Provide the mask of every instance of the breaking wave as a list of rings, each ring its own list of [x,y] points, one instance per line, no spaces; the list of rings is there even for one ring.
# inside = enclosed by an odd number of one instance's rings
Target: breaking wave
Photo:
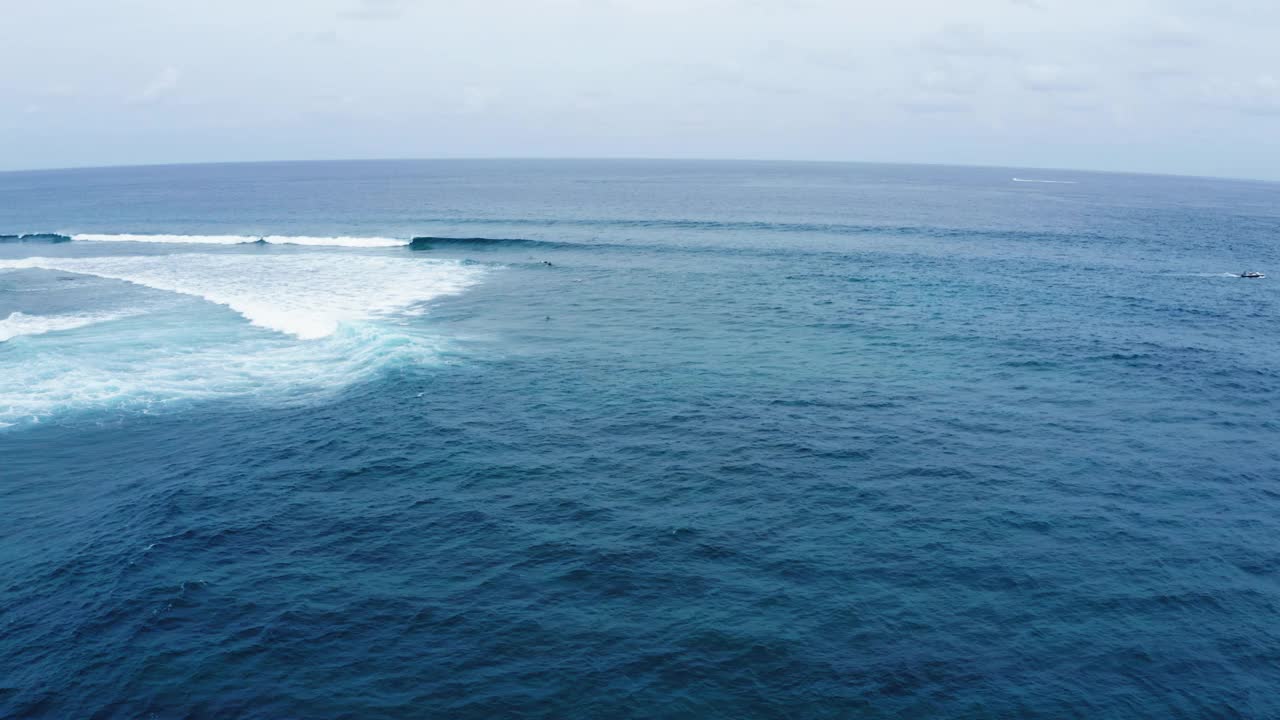
[[[615,219],[568,219],[551,221],[520,219],[459,219],[448,221],[451,225],[498,228],[504,232],[530,230],[535,237],[415,235],[407,239],[377,236],[210,235],[186,234],[110,234],[82,233],[67,235],[40,233],[21,235],[0,235],[0,242],[49,242],[140,243],[194,245],[280,245],[355,248],[407,248],[413,250],[450,249],[482,250],[527,247],[591,249],[626,247],[668,247],[669,237],[655,245],[638,236],[623,242],[605,242],[581,237],[581,230],[659,230],[696,233],[763,233],[847,236],[897,236],[955,238],[985,238],[1041,241],[1109,239],[1090,233],[1068,233],[1050,229],[1022,230],[989,227],[758,221],[715,221],[673,218],[641,220]],[[1019,182],[1069,184],[1076,181],[1014,179]],[[573,230],[569,240],[554,233],[558,227]]]
[[[552,247],[587,247],[588,243],[565,243],[541,240],[516,238],[456,237],[417,236],[410,241],[409,246],[411,250],[428,250],[437,247],[461,247],[485,249],[490,248],[529,246]]]
[[[185,297],[162,303],[140,298],[148,309],[143,320],[123,320],[144,313],[139,309],[48,315],[13,312],[0,319],[0,339],[38,335],[23,343],[0,342],[0,427],[38,422],[77,412],[154,412],[195,401],[241,399],[270,403],[300,401],[331,393],[384,370],[439,363],[447,342],[412,320],[434,299],[464,291],[482,279],[488,269],[454,260],[342,254],[181,253],[160,255],[95,257],[33,257],[0,261],[0,270],[48,270],[117,280],[147,289],[138,292],[168,291]],[[214,306],[226,307],[262,330],[250,329],[241,319]],[[54,331],[72,331],[54,340]],[[117,318],[128,325],[104,324]]]
[[[30,233],[28,234],[0,234],[0,242],[7,243],[21,242],[22,243],[56,243],[69,242],[72,238],[65,235],[50,233]]]
[[[408,245],[409,241],[403,239],[380,237],[336,236],[332,237],[316,236],[284,236],[276,235],[256,236],[234,235],[189,235],[167,234],[107,234],[82,233],[69,236],[72,240],[84,242],[133,242],[179,244],[200,244],[233,245],[257,243],[287,245],[368,248],[395,247]]]
[[[374,319],[441,296],[459,293],[479,280],[486,270],[456,261],[319,254],[262,257],[253,255],[179,254],[175,255],[78,258],[37,257],[0,261],[0,269],[41,269],[92,275],[201,298],[234,310],[255,325],[305,339],[317,339],[333,334],[342,323]]]

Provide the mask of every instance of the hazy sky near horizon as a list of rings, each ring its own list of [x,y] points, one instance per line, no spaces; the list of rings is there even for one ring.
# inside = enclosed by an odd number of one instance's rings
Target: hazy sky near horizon
[[[169,0],[0,0],[0,169],[176,162],[385,157],[670,157],[853,160],[1086,168],[1280,179],[1280,4],[1270,0],[782,0],[234,0],[198,3]]]

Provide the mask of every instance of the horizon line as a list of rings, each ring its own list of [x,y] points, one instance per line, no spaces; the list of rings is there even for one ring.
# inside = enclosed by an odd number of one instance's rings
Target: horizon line
[[[748,163],[851,165],[869,165],[1079,173],[1109,175],[1123,175],[1278,184],[1280,180],[1254,177],[1224,176],[1130,170],[1109,170],[1063,167],[1051,167],[935,162],[880,161],[835,159],[788,159],[768,158],[597,156],[446,156],[428,157],[385,157],[368,157],[248,160],[214,160],[178,162],[151,162],[93,165],[0,169],[0,175],[27,173],[166,168],[197,166],[262,165],[380,162],[597,162]]]

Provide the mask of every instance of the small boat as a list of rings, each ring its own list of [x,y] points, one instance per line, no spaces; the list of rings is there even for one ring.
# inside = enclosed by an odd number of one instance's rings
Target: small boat
[[[1266,276],[1259,272],[1253,271],[1247,271],[1240,273],[1238,277],[1243,278],[1263,278]]]

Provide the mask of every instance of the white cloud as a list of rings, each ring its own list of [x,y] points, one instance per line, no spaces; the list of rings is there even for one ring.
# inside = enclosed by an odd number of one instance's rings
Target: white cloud
[[[1022,74],[1022,82],[1024,87],[1032,91],[1050,93],[1078,93],[1089,89],[1090,85],[1083,77],[1080,72],[1054,64],[1035,64],[1024,67]]]
[[[981,27],[967,24],[953,23],[945,26],[939,31],[926,36],[921,45],[928,51],[947,56],[972,57],[986,58],[1007,56],[1013,54],[1011,50],[995,40]]]
[[[492,88],[473,86],[463,88],[460,108],[463,113],[481,113],[490,109],[492,105],[500,99],[501,93]]]
[[[955,66],[938,66],[932,67],[916,76],[915,81],[916,86],[922,90],[938,93],[957,95],[970,95],[978,91],[984,83],[984,75],[972,69]]]
[[[1271,116],[1280,115],[1280,80],[1270,74],[1261,74],[1250,78],[1236,79],[1223,83],[1212,84],[1208,89],[1209,102],[1213,105],[1229,109],[1250,116]]]
[[[1145,38],[1146,42],[1154,47],[1163,48],[1188,48],[1198,46],[1202,40],[1201,34],[1195,30],[1190,23],[1176,16],[1166,16],[1152,19],[1149,23]]]
[[[931,95],[926,93],[911,97],[898,103],[899,107],[911,113],[956,113],[969,111],[973,108],[969,103],[952,96],[937,94]]]
[[[357,0],[356,6],[346,9],[340,13],[344,17],[365,20],[392,20],[400,18],[404,12],[413,0]]]
[[[171,66],[164,68],[136,94],[131,99],[136,103],[148,103],[155,102],[172,93],[178,88],[181,75],[179,68]]]

